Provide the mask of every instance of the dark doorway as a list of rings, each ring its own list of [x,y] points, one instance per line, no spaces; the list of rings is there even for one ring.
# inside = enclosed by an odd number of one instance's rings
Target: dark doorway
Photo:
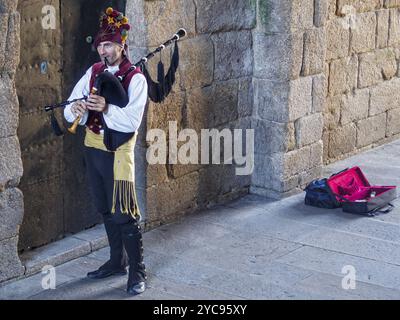
[[[101,217],[95,212],[86,183],[83,155],[83,129],[75,135],[66,134],[62,137],[55,136],[51,129],[49,117],[43,110],[44,105],[56,103],[67,99],[74,85],[89,67],[98,60],[97,54],[86,40],[87,36],[94,36],[98,29],[100,13],[107,7],[111,6],[125,13],[126,0],[105,1],[93,0],[27,0],[19,2],[18,9],[21,15],[21,56],[16,78],[16,83],[20,106],[20,122],[18,134],[21,145],[24,173],[20,185],[24,195],[24,217],[19,236],[19,251],[40,246],[64,237],[68,234],[77,232],[101,222]],[[42,29],[42,8],[49,4],[55,8],[57,17],[56,29]],[[58,110],[55,116],[62,122],[62,110]]]

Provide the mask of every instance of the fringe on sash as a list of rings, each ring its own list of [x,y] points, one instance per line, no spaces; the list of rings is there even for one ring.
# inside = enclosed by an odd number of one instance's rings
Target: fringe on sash
[[[119,206],[121,213],[130,215],[136,219],[141,217],[139,208],[137,204],[137,199],[135,186],[134,182],[128,181],[119,180],[115,180],[114,183],[113,197],[112,208],[111,213],[115,213],[117,201],[119,201]]]

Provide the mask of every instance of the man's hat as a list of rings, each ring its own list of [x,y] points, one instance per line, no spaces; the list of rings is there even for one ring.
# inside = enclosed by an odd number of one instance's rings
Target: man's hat
[[[109,41],[117,43],[123,46],[125,45],[128,34],[128,30],[130,30],[130,26],[128,22],[128,18],[121,13],[114,9],[110,7],[100,16],[100,29],[94,41],[95,49],[102,41]]]

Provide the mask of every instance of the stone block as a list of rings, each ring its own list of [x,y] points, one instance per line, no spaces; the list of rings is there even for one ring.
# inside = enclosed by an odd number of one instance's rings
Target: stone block
[[[323,149],[324,149],[323,142],[324,141],[320,140],[310,146],[310,162],[309,166],[310,168],[321,167],[322,163]],[[322,140],[322,135],[321,138]]]
[[[306,186],[307,184],[316,179],[320,179],[320,178],[322,175],[322,166],[318,166],[318,167],[313,168],[301,173],[299,176],[299,184],[301,188],[307,187]],[[322,161],[322,156],[321,159]]]
[[[395,8],[400,7],[400,0],[384,0],[384,7],[387,8]]]
[[[321,74],[313,77],[312,90],[312,112],[314,113],[323,111],[325,107],[325,103],[327,94],[327,83],[325,74]]]
[[[389,28],[389,34],[388,45],[391,46],[395,46],[400,44],[400,9],[390,9]]]
[[[388,111],[387,116],[387,121],[386,136],[390,136],[395,134],[400,133],[400,108],[395,108],[397,109],[390,110]]]
[[[284,123],[275,122],[267,120],[261,120],[253,119],[253,127],[255,131],[255,150],[260,153],[265,154],[270,154],[278,152],[283,152],[287,149],[289,141],[290,141],[288,124]]]
[[[323,163],[326,164],[329,158],[329,149],[330,135],[330,131],[327,130],[323,132],[322,139],[324,148],[323,149]]]
[[[202,33],[211,33],[254,28],[256,21],[256,1],[235,1],[223,2],[215,0],[205,2],[200,0],[195,0],[196,8],[196,22],[197,32]],[[236,18],[240,16],[240,20]]]
[[[180,52],[186,53],[180,57],[180,64],[178,70],[181,81],[181,89],[186,90],[190,88],[202,87],[211,84],[213,80],[214,66],[214,53],[212,41],[208,36],[199,36],[193,39],[183,40],[180,44]]]
[[[386,129],[386,113],[382,113],[382,114],[368,118],[369,119],[362,120],[357,123],[357,147],[361,147],[369,145],[385,137]]]
[[[370,104],[369,115],[376,115],[384,112],[391,109],[397,108],[400,104],[400,78],[396,78],[389,81],[386,81],[370,89]]]
[[[6,58],[3,65],[0,66],[1,70],[12,72],[16,70],[20,60],[20,16],[19,12],[13,12],[9,14],[7,37],[5,49],[5,56]]]
[[[253,186],[272,189],[272,180],[282,180],[283,168],[283,153],[277,153],[271,156],[265,154],[261,154],[256,152],[254,156],[254,170],[251,178],[251,182]]]
[[[239,80],[238,97],[238,114],[239,118],[251,116],[253,112],[254,86],[251,77],[247,78],[241,79]]]
[[[323,113],[324,119],[324,128],[330,130],[336,129],[339,124],[340,118],[341,107],[342,103],[341,99],[342,95],[337,95],[339,96],[328,97],[326,102],[326,106]]]
[[[143,1],[144,11],[144,17],[153,17],[147,20],[147,25],[148,35],[147,37],[148,41],[147,46],[154,47],[152,46],[157,46],[171,37],[179,28],[184,27],[188,34],[187,37],[192,38],[196,32],[196,7],[194,1],[178,0],[173,0],[169,1]],[[182,50],[181,52],[187,52]],[[182,43],[187,41],[184,40]]]
[[[280,34],[264,35],[266,34],[256,32],[253,37],[254,59],[254,76],[258,78],[278,81],[282,81],[299,78],[302,65],[303,45],[303,33]]]
[[[16,277],[23,275],[24,269],[18,256],[17,247],[18,237],[15,237],[0,241],[0,248],[1,246],[0,255],[0,282]]]
[[[368,117],[369,103],[369,89],[363,89],[361,90],[357,90],[342,97],[341,120],[341,126],[353,121],[364,119]]]
[[[4,66],[6,57],[5,55],[6,51],[7,38],[8,26],[9,14],[5,13],[0,13],[0,65],[1,69]]]
[[[325,28],[316,28],[305,32],[304,39],[304,50],[303,63],[301,73],[304,76],[320,73],[324,71],[325,62],[326,54],[326,32]]]
[[[283,179],[286,179],[296,175],[310,168],[310,148],[311,147],[307,146],[300,149],[297,149],[284,154],[283,173]]]
[[[352,7],[357,12],[362,12],[375,11],[375,10],[380,8],[381,6],[381,0],[360,0],[362,1],[356,0],[358,1],[350,0],[338,0],[338,11],[341,12],[348,7]]]
[[[288,105],[289,121],[294,121],[304,116],[309,113],[312,109],[312,105],[313,99],[312,92],[313,78],[309,76],[310,77],[302,77],[296,80],[290,81],[290,88]]]
[[[328,18],[329,4],[329,0],[315,0],[314,3],[314,25],[318,27],[321,27],[325,25]]]
[[[337,0],[328,0],[328,20],[332,20],[336,18],[337,8]]]
[[[377,40],[376,47],[379,48],[383,48],[387,47],[388,43],[389,27],[389,18],[390,14],[389,10],[379,10],[376,12],[377,16],[377,27],[376,42]]]
[[[218,82],[208,87],[193,90],[189,92],[188,97],[186,115],[186,120],[187,128],[195,129],[199,133],[201,129],[214,128],[219,125],[234,121],[238,119],[238,80],[229,80],[231,81]]]
[[[19,227],[21,225],[23,216],[23,209],[24,205],[22,192],[16,188],[10,188],[0,193],[0,219],[2,222],[0,226],[0,240],[14,237],[18,235]]]
[[[329,137],[329,158],[336,158],[341,155],[353,151],[356,145],[356,128],[355,124],[351,123],[330,132]]]
[[[332,96],[339,94],[348,92],[355,88],[357,84],[358,63],[358,59],[356,55],[336,60],[331,62],[329,78],[329,94]]]
[[[0,138],[0,145],[2,146],[0,149],[0,190],[2,190],[14,181],[19,180],[23,173],[23,169],[21,157],[20,147],[17,136],[11,136],[13,137]]]
[[[339,18],[328,21],[326,28],[327,36],[327,48],[326,57],[328,61],[334,59],[346,57],[349,55],[349,51],[350,31],[349,26],[347,22]]]
[[[0,74],[0,123],[2,124],[0,127],[0,138],[16,135],[17,134],[18,120],[18,116],[19,112],[18,107],[18,102],[16,90],[14,85],[14,81],[9,75],[4,73],[5,74]]]
[[[286,33],[293,31],[308,29],[313,26],[314,14],[314,0],[295,0],[291,1],[273,0],[263,0],[258,2],[258,18],[260,23],[258,27],[262,32],[271,33],[285,32]]]
[[[18,1],[12,0],[2,0],[0,3],[0,14],[3,13],[12,12],[17,10],[17,7]]]
[[[304,146],[308,145],[320,140],[322,136],[323,127],[324,125],[323,121],[323,117],[321,113],[316,113],[311,115],[303,117],[299,119],[295,122],[296,133],[297,147],[300,148]]]
[[[395,49],[387,48],[385,49],[376,50],[373,52],[360,54],[359,59],[359,80],[358,87],[361,88],[368,87],[386,80],[393,78],[396,74],[397,70],[397,65]]]
[[[252,36],[250,31],[235,31],[233,32],[219,33],[215,35],[211,36],[214,46],[215,55],[214,80],[225,80],[243,77],[251,75],[253,70]]]
[[[355,25],[351,29],[351,39],[350,48],[351,52],[357,53],[369,51],[375,49],[376,27],[376,16],[375,12],[369,12],[367,13],[357,14],[355,18]]]

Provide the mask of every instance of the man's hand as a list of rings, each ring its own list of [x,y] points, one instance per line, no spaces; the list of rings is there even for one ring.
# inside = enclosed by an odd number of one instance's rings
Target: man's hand
[[[87,109],[99,112],[102,112],[107,113],[108,106],[104,98],[104,97],[93,94],[92,95],[91,93],[86,102]]]
[[[71,111],[74,116],[76,117],[80,116],[82,118],[87,109],[87,108],[84,102],[82,101],[76,101],[71,107]]]

